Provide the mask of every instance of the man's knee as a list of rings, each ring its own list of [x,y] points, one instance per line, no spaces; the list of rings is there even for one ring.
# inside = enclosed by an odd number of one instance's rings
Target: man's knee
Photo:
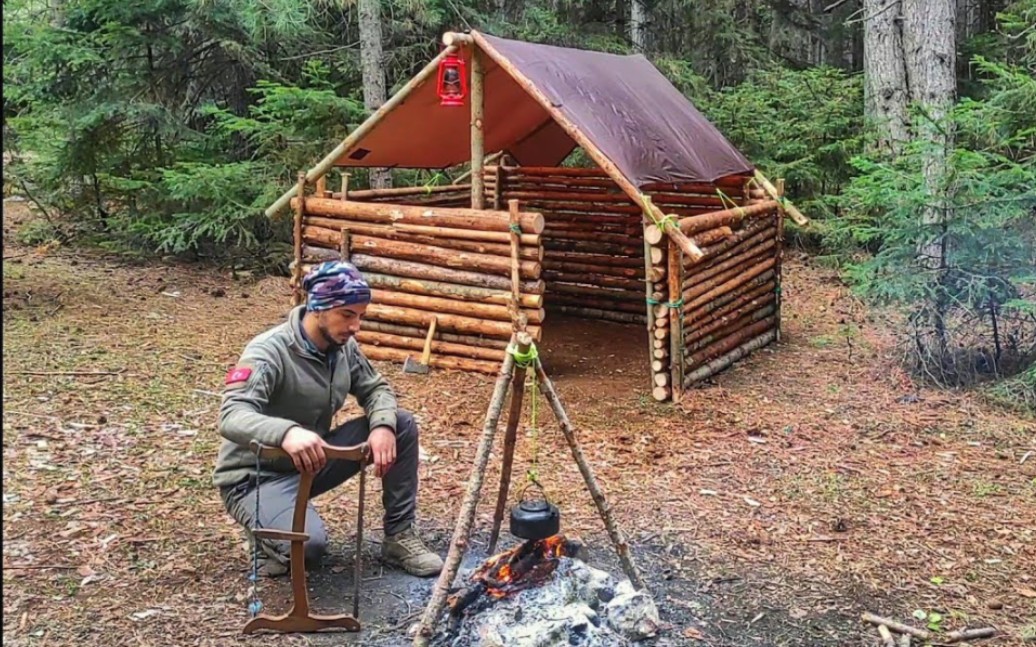
[[[396,435],[397,441],[403,441],[416,442],[419,438],[419,432],[417,423],[412,413],[404,409],[398,409],[397,414]]]

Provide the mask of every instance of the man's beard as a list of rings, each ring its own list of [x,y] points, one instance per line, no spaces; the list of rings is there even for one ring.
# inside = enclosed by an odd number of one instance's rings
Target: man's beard
[[[339,351],[348,341],[348,337],[344,342],[340,343],[333,338],[326,327],[322,324],[318,324],[318,331],[323,339],[327,346],[326,352],[329,353]]]

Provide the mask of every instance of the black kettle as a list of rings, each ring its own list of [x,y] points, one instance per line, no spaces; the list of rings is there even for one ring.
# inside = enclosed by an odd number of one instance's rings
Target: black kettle
[[[545,498],[534,500],[524,500],[524,489],[521,501],[510,509],[510,531],[513,536],[527,540],[540,540],[557,534],[560,530],[560,514],[559,509]]]

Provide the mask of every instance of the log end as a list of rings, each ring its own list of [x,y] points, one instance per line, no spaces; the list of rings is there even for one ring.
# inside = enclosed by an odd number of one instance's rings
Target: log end
[[[670,392],[669,388],[666,386],[655,386],[652,391],[652,395],[655,400],[660,402],[665,401],[669,398]]]

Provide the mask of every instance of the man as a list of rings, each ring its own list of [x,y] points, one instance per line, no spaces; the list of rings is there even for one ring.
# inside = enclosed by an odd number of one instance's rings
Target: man
[[[370,442],[374,475],[383,479],[384,531],[383,560],[418,576],[433,576],[442,569],[442,560],[424,545],[414,526],[418,480],[419,443],[417,426],[410,412],[398,408],[393,390],[365,358],[354,338],[371,298],[371,290],[355,266],[345,262],[326,262],[313,269],[302,281],[308,304],[293,309],[287,321],[254,338],[246,347],[236,367],[227,373],[219,422],[222,441],[213,478],[230,516],[247,529],[251,529],[259,496],[258,527],[289,530],[302,471],[315,474],[311,496],[320,496],[358,473],[358,463],[327,459],[323,448]],[[271,577],[288,571],[290,542],[260,540],[260,572]],[[326,528],[312,504],[307,508],[305,553],[307,563],[316,563],[327,548]],[[352,393],[366,414],[331,430],[332,418]],[[292,458],[263,461],[256,473],[256,458],[248,446],[252,440],[281,448]]]

